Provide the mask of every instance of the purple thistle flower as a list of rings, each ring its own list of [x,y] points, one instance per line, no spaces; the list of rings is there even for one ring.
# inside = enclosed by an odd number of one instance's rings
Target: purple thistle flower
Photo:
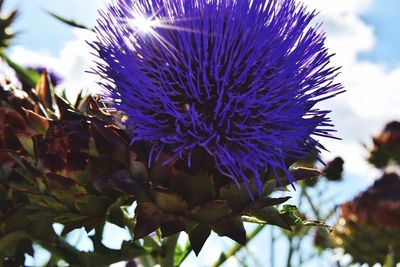
[[[63,78],[57,73],[53,71],[49,70],[42,66],[36,66],[34,67],[29,67],[26,69],[36,71],[37,73],[42,74],[44,70],[46,70],[48,75],[49,75],[50,81],[54,87],[60,84],[63,80]]]
[[[317,27],[311,27],[310,23],[316,14],[307,12],[305,7],[292,0],[227,0],[117,0],[105,11],[101,11],[96,30],[99,39],[92,45],[102,60],[94,71],[107,81],[103,85],[106,90],[104,101],[113,103],[114,107],[128,116],[126,124],[133,127],[132,142],[139,141],[151,142],[153,148],[149,159],[157,159],[163,150],[173,155],[166,163],[179,159],[185,159],[190,168],[192,153],[202,150],[212,158],[219,172],[239,183],[243,181],[246,186],[254,178],[260,191],[262,186],[260,175],[265,171],[283,170],[292,182],[285,161],[300,158],[323,147],[314,137],[332,137],[333,128],[326,116],[330,111],[320,110],[314,107],[318,102],[332,97],[342,92],[342,85],[333,82],[338,69],[328,66],[331,56],[324,46],[325,36]]]

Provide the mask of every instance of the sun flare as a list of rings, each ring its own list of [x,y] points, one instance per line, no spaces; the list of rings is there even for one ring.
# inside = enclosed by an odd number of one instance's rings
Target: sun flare
[[[158,20],[156,19],[147,18],[143,17],[137,17],[137,18],[130,20],[129,23],[132,26],[139,32],[145,33],[149,33],[153,31],[155,27],[159,26],[160,24]]]

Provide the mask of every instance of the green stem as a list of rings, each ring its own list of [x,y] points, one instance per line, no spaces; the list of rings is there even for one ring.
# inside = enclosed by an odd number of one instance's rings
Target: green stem
[[[180,266],[184,260],[185,260],[192,250],[192,248],[189,240],[188,240],[183,251],[182,255],[177,259],[175,267],[176,266]]]
[[[211,266],[216,267],[217,267],[221,265],[228,259],[233,256],[239,251],[243,248],[243,246],[239,244],[235,244],[227,253],[221,253],[221,254],[218,260]],[[263,224],[265,225],[260,225],[251,233],[247,236],[247,242],[248,242],[254,238],[257,234],[261,232],[261,230],[267,225]]]
[[[289,267],[293,266],[291,264],[293,252],[294,251],[293,244],[293,238],[291,237],[288,238],[289,244],[289,249],[287,259],[287,265],[285,266]]]
[[[174,267],[174,260],[177,243],[179,237],[179,233],[173,235],[163,239],[161,247],[161,251],[159,257],[159,259],[161,267]]]
[[[389,248],[388,252],[389,252],[386,258],[385,262],[383,266],[386,267],[396,267],[397,260],[396,257],[394,249],[392,245],[390,245]]]
[[[275,236],[274,227],[271,227],[271,238],[270,251],[270,255],[271,265],[269,266],[274,267],[275,265]]]
[[[154,261],[150,256],[146,255],[141,257],[140,256],[139,260],[142,266],[145,267],[151,267],[155,265],[154,262]]]
[[[72,265],[77,264],[83,267],[87,266],[88,267],[90,266],[89,262],[85,254],[80,251],[61,238],[60,237],[56,243],[57,244],[48,244],[48,243],[41,240],[37,240],[38,244],[39,244],[44,248],[54,255],[58,255],[59,258],[62,258]]]
[[[303,190],[305,191],[302,191],[303,194],[310,206],[314,214],[317,218],[318,219],[320,219],[320,215],[318,210],[313,203],[311,198],[308,193],[306,189]]]
[[[288,253],[286,266],[289,267],[293,266],[292,265],[292,261],[293,253],[296,251],[298,251],[300,245],[301,237],[298,238],[300,239],[297,246],[295,246],[293,242],[294,242],[293,236],[292,235],[288,235],[290,236],[287,236],[289,244],[289,248]],[[312,200],[308,198],[307,197],[306,187],[304,183],[302,183],[301,188],[301,189],[298,201],[298,205],[297,206],[299,210],[301,206],[303,201],[303,197],[306,197],[309,202]],[[312,203],[309,204],[312,205]]]

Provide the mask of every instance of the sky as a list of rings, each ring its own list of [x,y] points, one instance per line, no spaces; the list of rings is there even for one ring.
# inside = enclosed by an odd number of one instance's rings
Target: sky
[[[367,154],[363,144],[371,145],[371,136],[378,134],[388,121],[400,119],[400,46],[400,17],[397,13],[400,8],[400,1],[396,0],[303,0],[312,9],[316,9],[320,12],[315,22],[323,22],[322,28],[327,32],[327,45],[331,52],[336,54],[331,63],[342,67],[338,81],[342,82],[347,92],[324,103],[320,107],[333,110],[331,116],[342,141],[320,140],[331,152],[322,154],[326,161],[340,155],[345,159],[345,185],[348,185],[346,190],[340,193],[336,200],[337,202],[349,199],[372,183],[380,174],[365,163]],[[46,10],[74,19],[83,24],[94,26],[97,15],[97,9],[103,7],[108,0],[8,0],[5,8],[18,7],[21,13],[15,28],[19,33],[14,45],[7,52],[10,57],[20,64],[29,65],[45,64],[52,70],[62,69],[65,80],[63,85],[73,92],[77,92],[82,88],[93,92],[97,87],[94,76],[85,72],[92,64],[93,56],[89,55],[91,51],[85,41],[92,40],[94,36],[85,31],[73,29],[55,20],[46,14]],[[210,248],[208,252],[217,251],[213,255],[218,255],[218,249]]]

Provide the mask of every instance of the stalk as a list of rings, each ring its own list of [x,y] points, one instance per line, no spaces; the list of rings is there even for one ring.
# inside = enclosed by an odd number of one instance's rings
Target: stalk
[[[160,255],[159,256],[159,262],[161,266],[162,267],[174,267],[174,262],[175,252],[177,244],[177,242],[179,238],[179,233],[176,234],[165,238],[164,238],[162,242]]]
[[[227,253],[221,253],[220,257],[219,258],[212,266],[213,267],[217,267],[221,265],[227,260],[234,255],[243,248],[243,246],[239,244],[235,244]],[[259,225],[247,238],[247,242],[253,239],[257,234],[261,232],[262,229],[264,229],[265,225]]]

